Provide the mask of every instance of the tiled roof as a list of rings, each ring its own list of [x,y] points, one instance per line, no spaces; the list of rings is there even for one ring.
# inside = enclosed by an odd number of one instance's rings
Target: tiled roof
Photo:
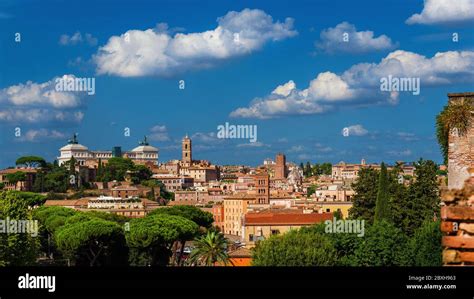
[[[6,169],[0,170],[1,175],[2,174],[7,174],[19,172],[30,173],[34,173],[38,172],[38,169],[28,168],[8,168],[10,169]]]
[[[236,193],[238,194],[231,195],[227,197],[224,198],[224,200],[233,200],[240,199],[244,200],[245,199],[249,200],[253,200],[255,199],[255,195],[243,193]]]
[[[229,257],[251,257],[252,255],[252,254],[251,250],[243,247],[239,247],[239,248],[233,251],[229,252]]]
[[[77,206],[84,205],[83,201],[82,204],[79,200],[75,199],[72,199],[74,200],[46,200],[44,206]],[[84,204],[87,205],[87,202]]]
[[[311,213],[307,214],[285,213],[249,213],[245,215],[245,225],[249,226],[254,225],[308,225],[321,222],[327,220],[333,220],[333,213]]]

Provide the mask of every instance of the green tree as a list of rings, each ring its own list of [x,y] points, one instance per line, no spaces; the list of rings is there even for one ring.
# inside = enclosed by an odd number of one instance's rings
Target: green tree
[[[198,225],[192,221],[179,216],[163,214],[157,215],[149,215],[143,218],[134,219],[130,221],[129,229],[126,233],[126,238],[130,251],[130,264],[136,266],[145,266],[154,265],[165,266],[169,264],[172,253],[173,244],[177,241],[182,240],[190,240],[198,233]]]
[[[308,187],[307,192],[307,197],[309,197],[316,192],[316,190],[318,186],[316,185],[312,185]]]
[[[188,219],[196,223],[198,226],[206,228],[211,228],[213,223],[213,214],[204,211],[199,208],[194,206],[177,205],[170,207],[165,207],[153,210],[149,215],[159,215],[164,214],[178,216]]]
[[[321,165],[322,173],[322,174],[327,175],[331,175],[332,173],[332,164],[330,163],[324,163]]]
[[[117,223],[96,218],[87,219],[87,217],[82,218],[83,221],[68,221],[75,218],[70,217],[64,225],[57,229],[54,235],[57,247],[62,251],[64,255],[72,259],[76,265],[87,265],[91,266],[106,265],[116,265],[125,264],[127,260],[127,253],[125,239],[122,227]]]
[[[34,234],[38,232],[31,231],[28,233],[18,232],[0,233],[0,265],[9,266],[25,266],[34,264],[39,251],[39,243]],[[0,194],[0,219],[12,221],[23,220],[32,220],[31,211],[29,208],[28,201],[23,198],[23,193],[14,191],[2,191]]]
[[[405,208],[406,214],[405,216],[406,222],[404,231],[409,235],[412,235],[415,230],[420,227],[425,220],[440,219],[440,206],[439,189],[436,176],[437,166],[433,161],[420,159],[415,165],[415,181],[409,186],[407,200]]]
[[[349,217],[352,219],[363,219],[372,224],[374,217],[375,207],[377,196],[379,172],[374,169],[370,168],[364,168],[359,171],[359,176],[356,182],[352,186],[352,187],[356,193],[353,200],[353,207],[349,211]]]
[[[199,237],[194,240],[194,245],[195,247],[191,253],[190,258],[190,264],[198,266],[213,266],[219,263],[225,265],[231,264],[227,251],[228,245],[228,241],[222,233],[214,231],[209,231],[204,235]]]
[[[9,183],[15,184],[18,182],[22,181],[26,181],[27,177],[25,172],[19,171],[15,171],[17,172],[7,174],[6,177]]]
[[[46,162],[43,158],[36,156],[25,156],[18,158],[16,161],[16,165],[19,166],[23,166],[29,168],[45,167],[46,166]]]
[[[99,182],[103,182],[104,180],[104,167],[101,159],[99,158],[98,162],[98,166],[96,176],[96,181]]]
[[[409,247],[412,259],[411,266],[442,266],[442,249],[441,242],[442,234],[440,228],[440,221],[434,221],[426,220],[421,227],[416,230],[413,237],[409,240]]]
[[[337,253],[329,237],[323,233],[317,231],[300,229],[298,230],[292,230],[282,235],[273,235],[265,240],[257,242],[253,255],[252,264],[256,266],[332,266],[337,264]]]
[[[378,182],[378,188],[375,208],[374,221],[376,222],[384,220],[387,221],[391,221],[390,195],[389,192],[389,183],[388,178],[387,169],[384,163],[381,164],[381,169]]]
[[[103,179],[106,181],[114,181],[112,180],[123,181],[127,173],[127,171],[134,171],[135,166],[132,160],[128,158],[114,157],[109,159],[104,169],[104,175]]]
[[[44,182],[43,187],[45,192],[58,192],[62,193],[66,192],[69,186],[69,178],[68,171],[66,168],[62,167],[54,167],[53,169],[44,176]]]
[[[163,214],[179,216],[191,220],[199,226],[208,229],[212,227],[213,221],[213,216],[211,213],[203,211],[195,206],[189,206],[180,205],[176,206],[168,207],[156,209],[149,214],[154,215],[158,215]],[[175,255],[174,261],[179,265],[182,263],[182,258],[184,250],[185,243],[188,239],[179,240],[180,246],[180,250],[179,254]],[[175,249],[178,244],[175,244]]]
[[[152,175],[152,171],[147,167],[143,165],[135,165],[132,171],[132,181],[134,184],[138,184],[142,182],[142,181],[146,181],[150,179]]]
[[[306,164],[305,170],[305,174],[303,174],[307,177],[313,176],[312,175],[312,170],[310,162],[308,161]]]
[[[407,244],[408,240],[402,231],[389,222],[383,220],[375,223],[367,229],[365,229],[365,234],[361,241],[358,244],[351,259],[354,266],[404,266],[409,265],[409,252]]]

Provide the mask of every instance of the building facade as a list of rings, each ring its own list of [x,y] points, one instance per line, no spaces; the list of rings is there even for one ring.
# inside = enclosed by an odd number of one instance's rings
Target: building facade
[[[86,166],[94,168],[98,168],[99,161],[106,163],[108,159],[115,157],[119,154],[123,157],[128,158],[138,164],[145,164],[158,165],[158,148],[149,145],[149,144],[145,135],[144,141],[140,142],[138,147],[135,148],[128,152],[122,152],[119,147],[115,147],[110,151],[95,151],[89,150],[86,146],[79,144],[76,133],[73,138],[69,140],[67,145],[60,148],[60,156],[56,158],[60,166],[70,160],[73,156],[79,166]]]

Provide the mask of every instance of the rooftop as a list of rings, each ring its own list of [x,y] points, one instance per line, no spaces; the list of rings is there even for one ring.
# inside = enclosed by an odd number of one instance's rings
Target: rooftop
[[[262,225],[309,225],[321,222],[327,220],[333,220],[333,213],[312,213],[308,214],[290,213],[271,213],[249,213],[245,215],[245,225],[249,226]]]

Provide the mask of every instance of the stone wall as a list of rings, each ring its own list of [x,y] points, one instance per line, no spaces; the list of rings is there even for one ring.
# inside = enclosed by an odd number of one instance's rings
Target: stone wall
[[[469,177],[468,168],[470,167],[474,167],[474,121],[472,121],[471,126],[465,135],[458,136],[452,131],[449,136],[448,163],[448,188],[453,189],[458,189],[462,188],[465,180]],[[452,93],[448,94],[449,104],[470,99],[474,102],[474,93],[470,92],[468,93]]]
[[[443,204],[441,208],[441,229],[443,233],[442,241],[443,251],[443,265],[474,265],[474,168],[472,167],[468,169],[469,178],[465,182],[463,189],[456,189],[446,190],[442,192],[441,197]]]

